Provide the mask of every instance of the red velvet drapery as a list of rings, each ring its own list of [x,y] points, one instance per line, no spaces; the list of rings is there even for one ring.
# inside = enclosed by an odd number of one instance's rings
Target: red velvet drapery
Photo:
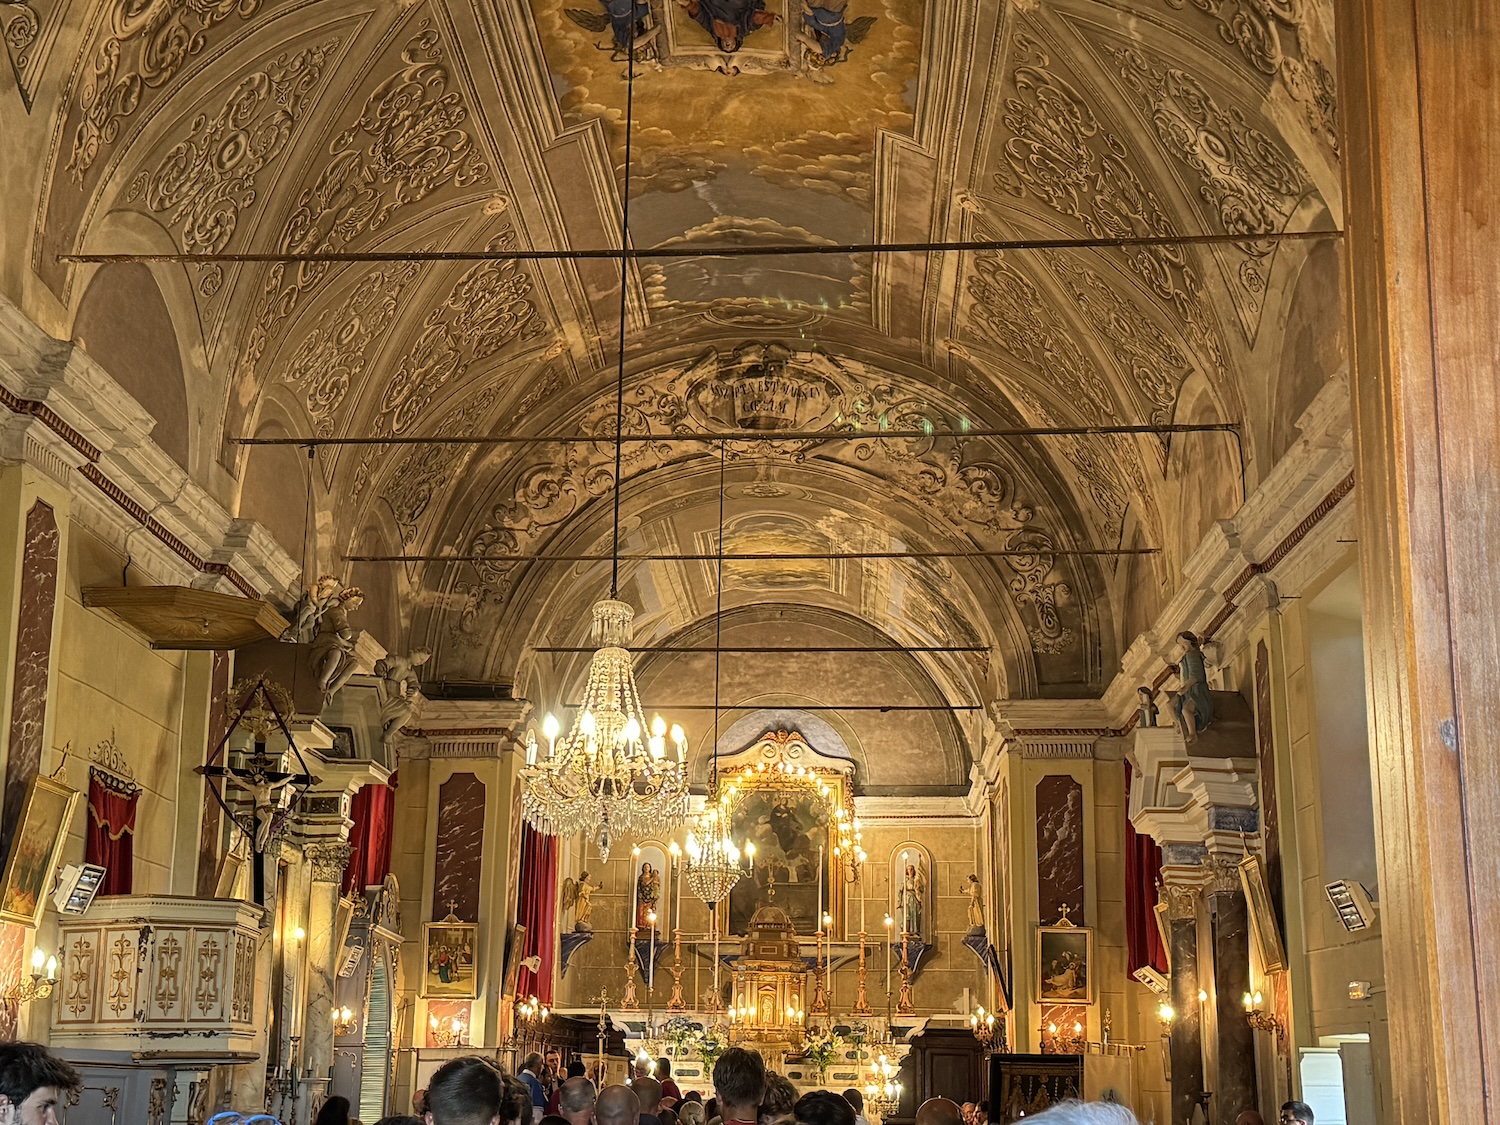
[[[351,803],[351,818],[355,821],[349,836],[352,850],[343,881],[343,892],[347,895],[362,895],[365,887],[381,885],[390,869],[395,790],[398,776],[392,773],[389,785],[366,785],[356,793]]]
[[[106,870],[98,895],[129,895],[133,888],[133,837],[139,788],[122,779],[91,769],[88,803],[89,811],[86,827],[86,862],[103,866]]]
[[[553,1001],[554,957],[557,911],[557,838],[537,832],[528,824],[522,831],[518,923],[526,928],[522,959],[538,956],[541,962],[535,974],[523,965],[518,978],[518,994],[523,997],[536,996],[543,1005],[551,1005]]]
[[[1162,850],[1149,835],[1137,834],[1127,816],[1125,823],[1126,917],[1128,948],[1128,971],[1132,973],[1140,967],[1150,966],[1164,974],[1168,971],[1167,958],[1153,912],[1158,901],[1157,886],[1162,865]],[[1130,763],[1125,763],[1125,788],[1128,807],[1133,771]]]

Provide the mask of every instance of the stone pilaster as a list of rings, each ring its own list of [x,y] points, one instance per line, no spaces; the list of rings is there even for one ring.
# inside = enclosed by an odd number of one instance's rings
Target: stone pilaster
[[[1175,1015],[1170,1032],[1169,1047],[1171,1070],[1171,1125],[1191,1125],[1194,1110],[1203,1101],[1204,1083],[1201,1007],[1197,996],[1201,987],[1198,962],[1197,912],[1200,884],[1169,875],[1162,888],[1168,907],[1171,971],[1170,996]]]
[[[335,1036],[332,1019],[338,957],[338,910],[342,878],[352,852],[352,845],[341,839],[307,845],[304,850],[311,872],[311,887],[306,930],[307,982],[302,1046],[303,1070],[310,1077],[327,1077],[332,1067]]]
[[[1244,1016],[1243,997],[1250,989],[1248,911],[1234,858],[1217,857],[1212,861],[1209,900],[1213,923],[1217,1045],[1217,1075],[1214,1090],[1215,1119],[1221,1125],[1233,1125],[1240,1111],[1257,1107],[1254,1031]]]

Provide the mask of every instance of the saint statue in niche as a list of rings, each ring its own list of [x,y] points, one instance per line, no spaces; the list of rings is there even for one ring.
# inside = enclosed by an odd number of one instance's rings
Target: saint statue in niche
[[[898,905],[901,933],[913,936],[922,935],[923,911],[923,902],[926,890],[926,879],[921,859],[919,855],[914,862],[909,861],[904,864],[904,870],[898,897]]]
[[[655,913],[660,894],[661,876],[649,862],[643,863],[637,880],[636,895],[637,903],[635,925],[638,930],[648,930],[655,927],[651,917]]]

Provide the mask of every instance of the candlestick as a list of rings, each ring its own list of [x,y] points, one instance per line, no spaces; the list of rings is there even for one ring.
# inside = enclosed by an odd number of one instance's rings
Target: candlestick
[[[632,890],[630,924],[632,931],[638,926],[638,916],[639,871],[636,862],[641,855],[639,846],[631,848],[632,861],[630,867],[630,875]]]
[[[908,954],[908,932],[903,929],[901,948],[901,964],[900,975],[901,979],[900,994],[896,1009],[899,1014],[906,1014],[914,1011],[914,1000],[912,988],[912,976]]]
[[[884,943],[886,950],[886,991],[888,998],[891,994],[891,986],[892,982],[891,975],[892,970],[891,955],[891,943],[893,921],[892,917],[887,913],[883,923],[886,929],[886,937]]]
[[[638,1009],[635,980],[635,966],[634,961],[637,930],[633,924],[629,931],[625,965],[626,979],[626,989],[621,1005],[622,1011],[633,1011]]]
[[[850,1014],[856,1016],[864,1017],[874,1015],[869,1005],[867,991],[866,936],[863,927],[860,932],[859,959],[857,978],[857,992],[855,1002]]]
[[[823,905],[823,874],[825,849],[823,845],[819,845],[819,854],[817,888],[817,898],[816,915],[818,922],[820,932],[822,927]]]

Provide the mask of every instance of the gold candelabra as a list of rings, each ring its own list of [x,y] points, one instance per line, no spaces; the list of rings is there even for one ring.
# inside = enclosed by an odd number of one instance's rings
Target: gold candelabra
[[[1257,990],[1253,995],[1249,992],[1245,993],[1242,1000],[1247,1021],[1253,1029],[1275,1033],[1279,1039],[1283,1033],[1281,1021],[1273,1014],[1262,1010],[1263,995]]]
[[[678,1012],[686,1010],[682,987],[681,931],[679,927],[673,929],[673,940],[674,962],[672,970],[673,982],[673,988],[667,1007],[668,1012]]]
[[[909,1014],[914,1012],[914,997],[912,985],[912,975],[908,957],[908,939],[909,935],[904,929],[901,936],[901,962],[899,967],[900,983],[899,995],[895,1011],[899,1014]]]
[[[870,1006],[867,992],[866,933],[862,928],[859,937],[859,958],[857,974],[857,989],[855,1002],[850,1011],[851,1016],[868,1017],[874,1014]]]
[[[996,1021],[994,1013],[987,1011],[981,1004],[971,1013],[969,1021],[973,1033],[980,1046],[982,1051],[989,1051],[994,1042]]]
[[[346,1006],[332,1008],[332,1024],[335,1036],[345,1036],[354,1032],[358,1022],[353,1011]]]
[[[639,1010],[639,1006],[636,991],[635,972],[635,952],[638,929],[633,924],[629,931],[625,963],[626,988],[621,1003],[621,1011],[634,1011]]]
[[[832,921],[832,916],[824,912],[820,919],[820,925],[815,938],[814,999],[808,1010],[811,1015],[829,1015],[829,1001],[826,986],[828,944],[832,935],[826,930]]]

